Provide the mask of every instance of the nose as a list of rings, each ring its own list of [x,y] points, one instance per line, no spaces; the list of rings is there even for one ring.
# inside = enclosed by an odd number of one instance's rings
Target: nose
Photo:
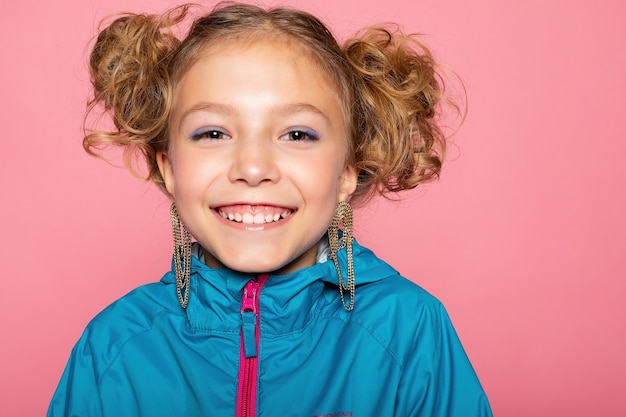
[[[229,172],[229,177],[230,181],[235,182],[244,181],[250,186],[258,186],[264,183],[269,183],[276,182],[280,176],[275,153],[270,140],[255,138],[248,139],[240,138],[237,145],[234,150],[234,157]]]

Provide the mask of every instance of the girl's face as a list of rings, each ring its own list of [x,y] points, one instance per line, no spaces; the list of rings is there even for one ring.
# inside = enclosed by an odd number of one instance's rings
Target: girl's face
[[[353,168],[345,166],[347,147],[346,127],[339,93],[301,46],[284,40],[268,39],[251,42],[222,41],[208,49],[176,85],[170,128],[169,152],[159,154],[157,160],[167,189],[172,195],[183,223],[205,250],[206,264],[215,267],[225,266],[242,272],[261,273],[265,272],[288,273],[315,263],[318,243],[325,233],[338,201],[347,201],[355,190],[357,175]]]

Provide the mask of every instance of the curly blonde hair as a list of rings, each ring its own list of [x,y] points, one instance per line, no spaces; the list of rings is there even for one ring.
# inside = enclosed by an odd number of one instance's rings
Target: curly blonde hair
[[[137,175],[132,162],[138,154],[148,164],[145,177],[166,192],[156,161],[156,154],[168,148],[168,124],[172,105],[173,87],[200,56],[203,48],[220,39],[231,37],[252,40],[262,35],[286,37],[304,46],[341,93],[349,139],[347,163],[355,167],[358,173],[358,183],[352,200],[363,201],[376,194],[384,195],[413,188],[439,176],[447,138],[440,127],[441,106],[446,103],[459,110],[444,94],[443,81],[431,52],[413,36],[385,27],[370,27],[363,30],[340,46],[326,26],[314,16],[302,11],[285,8],[263,9],[252,5],[228,2],[220,4],[208,14],[194,21],[187,35],[181,41],[172,32],[188,18],[193,6],[188,4],[174,8],[161,15],[125,14],[118,17],[99,33],[90,57],[90,68],[94,93],[85,117],[85,134],[83,145],[87,152],[97,156],[106,145],[117,145],[123,147],[127,166]],[[101,110],[112,119],[115,128],[108,130],[88,129],[92,114]]]

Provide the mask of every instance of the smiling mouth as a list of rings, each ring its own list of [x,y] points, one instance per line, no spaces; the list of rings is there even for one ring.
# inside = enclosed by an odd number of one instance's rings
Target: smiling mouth
[[[249,224],[263,224],[277,222],[286,218],[293,214],[294,210],[284,207],[264,206],[242,205],[234,205],[232,206],[226,206],[218,207],[216,210],[222,218],[238,223]]]

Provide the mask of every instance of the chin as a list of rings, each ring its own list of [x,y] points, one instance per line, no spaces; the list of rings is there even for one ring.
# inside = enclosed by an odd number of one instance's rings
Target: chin
[[[228,268],[238,272],[256,275],[265,274],[274,274],[282,268],[282,266],[278,265],[277,266],[273,265],[270,266],[265,264],[261,265],[246,263],[246,265],[234,265]]]
[[[274,258],[270,263],[265,259],[258,259],[252,260],[248,258],[244,260],[242,258],[232,262],[224,262],[224,265],[233,270],[240,272],[254,274],[264,274],[285,275],[314,264],[314,260],[308,262],[300,258],[297,258],[293,260],[288,259],[283,262],[278,261]]]
[[[259,274],[272,273],[285,267],[288,263],[283,263],[277,262],[274,258],[271,263],[266,260],[248,257],[244,259],[240,258],[236,259],[223,259],[222,264],[228,268],[238,272],[254,274]]]
[[[267,245],[262,248],[257,246],[253,248],[239,246],[238,248],[230,247],[225,247],[215,253],[209,253],[205,248],[205,261],[209,266],[216,267],[225,267],[238,272],[253,274],[265,274],[269,273],[279,275],[284,275],[315,264],[317,257],[317,245],[313,245],[312,247],[301,252],[295,249],[293,253],[277,253],[279,248]]]

